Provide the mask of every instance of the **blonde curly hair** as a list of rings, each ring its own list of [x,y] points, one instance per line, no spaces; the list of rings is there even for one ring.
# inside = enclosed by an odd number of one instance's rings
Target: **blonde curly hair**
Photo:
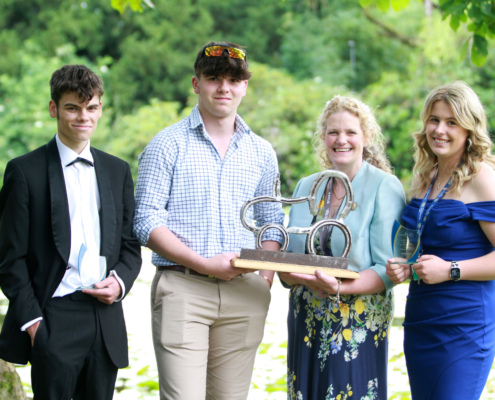
[[[410,196],[414,197],[428,188],[431,180],[432,171],[437,167],[438,160],[428,144],[426,127],[433,105],[438,101],[443,101],[450,106],[459,125],[468,131],[468,137],[466,141],[466,148],[461,158],[461,165],[456,167],[452,174],[452,181],[450,189],[459,195],[463,184],[471,180],[478,172],[483,161],[495,170],[495,157],[491,154],[493,145],[487,130],[487,118],[483,107],[478,97],[471,87],[462,81],[456,81],[433,89],[427,97],[421,113],[421,118],[423,122],[423,127],[420,131],[413,133],[416,151],[414,156],[416,163],[413,170],[414,177],[410,191]]]
[[[332,169],[333,165],[328,156],[327,149],[325,144],[326,126],[328,118],[333,114],[338,112],[347,111],[355,115],[359,118],[362,130],[364,134],[364,142],[368,143],[363,149],[363,160],[376,167],[390,174],[392,170],[390,163],[385,154],[385,149],[384,138],[380,128],[370,107],[355,98],[336,95],[327,103],[319,117],[317,123],[317,130],[315,133],[313,143],[315,151],[320,159],[320,165],[325,169]]]

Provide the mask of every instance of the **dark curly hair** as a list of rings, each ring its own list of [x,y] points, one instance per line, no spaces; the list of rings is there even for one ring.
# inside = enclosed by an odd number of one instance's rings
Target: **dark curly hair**
[[[87,67],[83,65],[64,65],[63,67],[53,73],[50,80],[51,98],[58,107],[61,97],[66,93],[78,93],[81,103],[89,101],[96,95],[100,98],[104,95],[102,79]]]

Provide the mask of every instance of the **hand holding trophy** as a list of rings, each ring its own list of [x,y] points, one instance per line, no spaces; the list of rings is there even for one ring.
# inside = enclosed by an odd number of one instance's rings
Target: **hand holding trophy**
[[[412,265],[416,264],[420,251],[420,231],[406,228],[397,221],[395,221],[392,231],[392,248],[395,261],[389,264],[407,264],[411,265],[411,278],[420,282],[418,275],[413,271]]]

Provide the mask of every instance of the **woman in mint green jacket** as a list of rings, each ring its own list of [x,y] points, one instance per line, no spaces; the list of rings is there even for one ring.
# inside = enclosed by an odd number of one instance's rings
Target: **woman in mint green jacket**
[[[391,243],[391,232],[394,220],[399,219],[406,201],[400,181],[391,172],[390,165],[385,155],[381,131],[369,107],[354,98],[335,96],[326,106],[318,121],[317,148],[324,168],[345,172],[352,184],[355,204],[345,221],[351,232],[353,242],[349,257],[349,269],[359,272],[360,280],[342,280],[340,305],[328,296],[337,293],[338,283],[336,279],[320,273],[313,275],[279,273],[282,281],[291,288],[288,322],[289,333],[288,352],[288,398],[300,400],[325,400],[349,398],[387,399],[387,365],[388,333],[393,316],[393,284],[386,274],[385,264],[392,254]],[[319,191],[317,199],[321,199],[317,217],[311,216],[308,203],[292,205],[289,226],[305,227],[323,218],[336,218],[344,202],[345,188],[339,179],[330,179]],[[327,230],[323,228],[316,237],[315,248],[319,255],[341,256],[346,242],[340,229]],[[294,197],[306,197],[317,174],[301,179],[295,190]],[[291,234],[289,252],[305,253],[305,236]]]

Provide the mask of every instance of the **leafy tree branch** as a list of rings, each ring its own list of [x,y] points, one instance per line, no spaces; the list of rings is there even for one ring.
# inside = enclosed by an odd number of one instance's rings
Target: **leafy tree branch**
[[[402,43],[408,46],[413,47],[418,47],[416,41],[412,38],[407,37],[401,34],[397,31],[373,16],[370,12],[368,8],[363,8],[363,12],[367,19],[381,28],[382,30],[388,37],[399,40]]]
[[[484,0],[439,0],[438,7],[444,20],[450,17],[450,27],[456,32],[461,24],[467,24],[468,31],[472,32],[472,36],[468,40],[461,50],[461,55],[470,50],[472,63],[479,67],[483,66],[486,62],[488,54],[488,39],[495,39],[495,2]],[[391,5],[394,10],[398,11],[408,6],[411,0],[360,0],[360,4],[365,10],[372,5],[376,5],[381,11],[387,11]],[[428,5],[434,5],[428,0]]]

